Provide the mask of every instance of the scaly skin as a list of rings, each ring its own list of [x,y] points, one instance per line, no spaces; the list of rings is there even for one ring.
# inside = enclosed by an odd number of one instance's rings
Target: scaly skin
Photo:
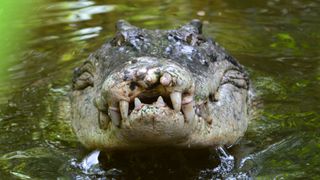
[[[233,144],[245,133],[248,124],[249,84],[248,76],[243,67],[212,40],[203,36],[201,31],[202,25],[200,21],[194,20],[176,30],[149,30],[137,28],[124,21],[120,20],[117,24],[117,32],[114,38],[105,44],[85,61],[83,65],[75,70],[73,82],[72,103],[72,122],[73,128],[80,141],[88,148],[97,148],[105,151],[138,149],[147,147],[168,146],[186,148],[202,148]]]

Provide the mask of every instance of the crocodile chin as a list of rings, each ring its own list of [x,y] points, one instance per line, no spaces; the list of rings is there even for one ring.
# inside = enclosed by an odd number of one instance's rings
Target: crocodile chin
[[[177,30],[171,30],[165,31],[140,29],[120,20],[117,25],[118,31],[115,37],[90,56],[81,67],[75,70],[73,82],[72,103],[72,120],[73,128],[82,143],[89,148],[98,148],[103,150],[134,149],[147,147],[166,146],[188,148],[202,148],[234,144],[244,133],[248,125],[249,83],[248,76],[241,65],[224,51],[217,43],[203,36],[200,21],[195,20]]]

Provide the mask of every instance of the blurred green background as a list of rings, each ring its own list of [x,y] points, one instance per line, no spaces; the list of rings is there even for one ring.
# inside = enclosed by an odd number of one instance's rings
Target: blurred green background
[[[32,13],[30,12],[31,6],[30,0],[17,1],[7,0],[1,0],[0,3],[0,82],[1,86],[0,89],[0,93],[6,94],[9,90],[9,86],[5,85],[9,83],[8,78],[10,74],[8,72],[9,67],[15,63],[16,59],[16,55],[27,43],[27,39],[26,32],[30,30],[32,24],[28,24],[28,20]]]

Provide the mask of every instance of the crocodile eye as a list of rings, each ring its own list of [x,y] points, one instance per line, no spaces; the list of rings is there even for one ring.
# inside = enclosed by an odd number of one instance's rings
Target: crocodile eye
[[[93,68],[92,64],[87,61],[82,66],[77,68],[74,70],[73,79],[73,89],[76,90],[82,90],[88,87],[89,86],[93,87],[94,83],[93,78],[94,78],[93,73]]]
[[[118,33],[111,42],[112,45],[115,46],[123,46],[126,42],[126,38],[125,37],[122,33]]]
[[[191,33],[185,37],[185,42],[186,40],[187,44],[192,45],[194,44],[194,35]]]

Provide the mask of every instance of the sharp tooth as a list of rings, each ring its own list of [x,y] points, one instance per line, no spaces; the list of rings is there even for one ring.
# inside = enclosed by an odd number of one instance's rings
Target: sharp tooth
[[[160,83],[164,86],[166,86],[170,85],[172,78],[170,74],[166,73],[164,73],[160,79]]]
[[[178,112],[181,110],[181,92],[172,92],[170,95],[171,100],[174,110]]]
[[[134,100],[135,109],[137,109],[141,108],[142,104],[140,100],[138,100],[140,99],[136,97]]]
[[[122,100],[121,100],[119,104],[120,108],[120,111],[122,119],[127,119],[128,117],[129,106],[129,102]]]
[[[182,105],[182,110],[184,114],[185,118],[185,120],[187,123],[191,123],[193,120],[195,115],[194,102],[193,100],[192,102],[191,102],[187,104]]]
[[[166,104],[161,96],[159,96],[156,103],[156,106],[161,107],[165,107],[166,105]]]
[[[112,122],[114,126],[119,127],[120,125],[120,119],[121,121],[120,113],[119,113],[117,108],[111,107],[109,109],[109,114]]]

